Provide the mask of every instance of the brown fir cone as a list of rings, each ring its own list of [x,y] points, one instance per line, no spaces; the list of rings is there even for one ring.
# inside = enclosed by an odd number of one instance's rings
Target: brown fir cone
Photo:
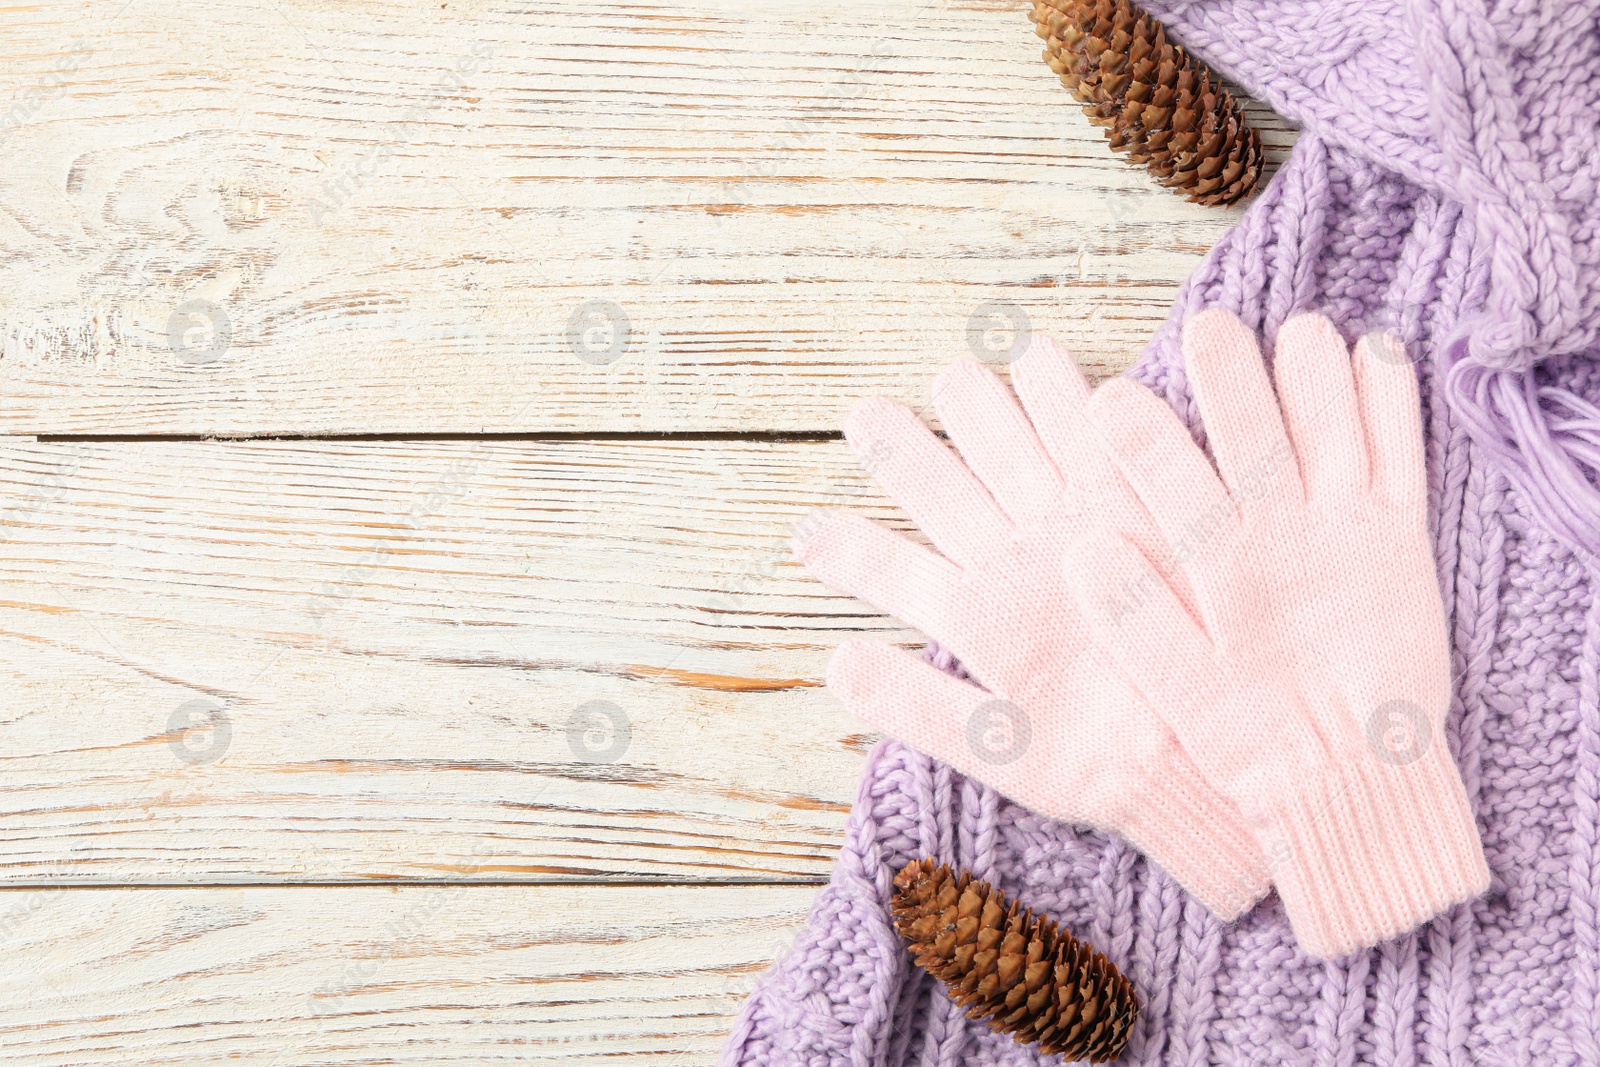
[[[975,1019],[987,1019],[992,1030],[1010,1033],[1018,1043],[1036,1043],[1042,1051],[1071,1060],[1104,1063],[1122,1054],[1140,1005],[1130,983],[1101,953],[1058,928],[1054,920],[1025,911],[989,884],[929,859],[911,861],[897,875],[891,908],[899,934],[909,941],[915,963],[945,984],[951,999]]]
[[[1205,205],[1230,205],[1254,190],[1264,165],[1259,133],[1248,126],[1239,106],[1214,72],[1167,39],[1163,25],[1130,0],[1034,0],[1030,18],[1046,44],[1044,60],[1079,100],[1090,120],[1104,127],[1112,148],[1145,165],[1166,185]]]

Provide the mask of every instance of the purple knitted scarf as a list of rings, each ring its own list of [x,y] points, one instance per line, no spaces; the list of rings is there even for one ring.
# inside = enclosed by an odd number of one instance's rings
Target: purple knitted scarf
[[[1600,552],[1600,365],[1600,32],[1594,0],[1330,2],[1167,0],[1146,5],[1195,51],[1306,127],[1289,161],[1187,283],[1133,375],[1165,397],[1200,432],[1176,344],[1183,320],[1205,306],[1228,306],[1271,339],[1292,312],[1322,310],[1352,338],[1377,327],[1395,327],[1419,357],[1441,590],[1453,633],[1457,682],[1448,735],[1477,811],[1493,879],[1489,894],[1377,948],[1324,964],[1300,954],[1274,896],[1234,925],[1223,925],[1120,839],[1042,818],[892,740],[871,755],[836,865],[793,949],[764,976],[742,1010],[723,1056],[724,1065],[1034,1064],[1042,1057],[964,1017],[910,961],[887,916],[894,871],[922,854],[964,866],[1089,939],[1123,968],[1145,1004],[1125,1064],[1434,1067],[1600,1067],[1600,605],[1592,590]],[[934,648],[933,661],[960,670]]]

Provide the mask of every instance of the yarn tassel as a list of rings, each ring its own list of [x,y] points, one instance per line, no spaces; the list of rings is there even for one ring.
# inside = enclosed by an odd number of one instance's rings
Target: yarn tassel
[[[1563,389],[1537,386],[1535,368],[1525,371],[1493,370],[1466,357],[1467,338],[1456,338],[1446,353],[1450,368],[1446,381],[1448,398],[1474,440],[1529,502],[1545,527],[1580,558],[1591,573],[1600,574],[1600,492],[1591,479],[1600,475],[1600,410]]]

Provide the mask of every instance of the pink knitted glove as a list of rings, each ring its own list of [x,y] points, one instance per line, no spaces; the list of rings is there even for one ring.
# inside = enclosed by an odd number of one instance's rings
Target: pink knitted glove
[[[1217,915],[1231,920],[1266,891],[1265,863],[1237,811],[1201,776],[1172,733],[1123,679],[1077,612],[1061,565],[1066,549],[1085,526],[1085,503],[1158,545],[1160,535],[1107,459],[1085,460],[1095,438],[1083,410],[1089,392],[1069,355],[1038,335],[1014,369],[1014,380],[1033,420],[1031,425],[1000,380],[974,362],[957,363],[935,386],[940,414],[965,463],[944,446],[912,412],[883,398],[866,402],[847,422],[846,436],[878,483],[903,506],[940,551],[933,552],[853,513],[814,512],[796,533],[795,554],[821,581],[873,603],[950,648],[988,691],[948,675],[914,656],[883,643],[853,638],[839,647],[829,666],[827,684],[853,714],[1045,815],[1119,833],[1170,873]]]
[[[1128,675],[1165,717],[1206,777],[1238,804],[1272,863],[1272,875],[1302,948],[1317,957],[1334,957],[1388,939],[1487,889],[1488,873],[1470,806],[1442,729],[1451,693],[1448,644],[1428,532],[1419,403],[1413,371],[1397,341],[1368,337],[1350,354],[1333,325],[1322,316],[1302,315],[1283,324],[1277,339],[1276,398],[1252,333],[1228,312],[1213,309],[1190,320],[1182,337],[1187,370],[1216,460],[1215,470],[1167,405],[1129,379],[1108,382],[1088,407],[1119,465],[1167,539],[1163,552],[1103,530],[1076,547],[1069,565],[1079,603]],[[1191,584],[1199,622],[1157,569]]]

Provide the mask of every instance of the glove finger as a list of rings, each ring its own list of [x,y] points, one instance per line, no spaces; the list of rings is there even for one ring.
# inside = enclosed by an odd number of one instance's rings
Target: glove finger
[[[1369,476],[1367,449],[1348,346],[1330,321],[1319,314],[1301,314],[1290,319],[1279,329],[1273,370],[1284,418],[1309,499],[1320,495],[1349,496],[1366,488]]]
[[[855,717],[1044,814],[1059,818],[1075,815],[1039,806],[1048,803],[1037,767],[1038,754],[1034,752],[1034,724],[1019,706],[946,673],[903,650],[863,638],[851,638],[836,649],[827,669],[827,686]],[[1055,773],[1070,773],[1070,768],[1055,768]]]
[[[1010,522],[982,484],[951,450],[908,408],[879,396],[862,403],[846,422],[845,434],[869,474],[900,504],[940,551],[961,566],[971,566],[1009,538]]]
[[[1103,383],[1089,403],[1089,414],[1113,459],[1167,542],[1163,556],[1182,561],[1197,555],[1210,539],[1238,524],[1236,506],[1211,465],[1169,407],[1143,387],[1130,380],[1119,377]]]
[[[971,360],[962,360],[942,372],[933,390],[940,417],[958,451],[1015,525],[1041,523],[1055,508],[1065,486],[1029,422],[1005,385],[988,369]]]
[[[1185,364],[1219,472],[1233,497],[1244,511],[1278,500],[1301,501],[1303,494],[1296,462],[1274,392],[1253,334],[1237,317],[1222,309],[1212,309],[1195,316],[1184,326],[1182,344]]]
[[[1088,418],[1086,407],[1092,393],[1071,355],[1046,334],[1034,333],[1028,350],[1012,367],[1012,382],[1037,435],[1071,494],[1103,501],[1130,492],[1107,457],[1099,433]]]
[[[1423,508],[1427,486],[1418,386],[1414,368],[1400,339],[1390,332],[1366,335],[1357,342],[1352,360],[1359,407],[1370,459],[1372,488],[1389,499]]]
[[[1087,414],[1092,391],[1070,354],[1046,334],[1035,333],[1028,351],[1013,366],[1011,378],[1031,422],[1066,483],[1068,495],[1103,526],[1121,531],[1151,558],[1166,559],[1169,547],[1163,534],[1111,458],[1101,432]],[[1194,595],[1186,574],[1180,570],[1168,574],[1169,582],[1188,608],[1194,609]]]
[[[950,607],[962,577],[960,569],[940,555],[860,515],[841,509],[820,509],[807,516],[795,533],[794,555],[812,575],[829,586],[856,596],[957,651]]]

